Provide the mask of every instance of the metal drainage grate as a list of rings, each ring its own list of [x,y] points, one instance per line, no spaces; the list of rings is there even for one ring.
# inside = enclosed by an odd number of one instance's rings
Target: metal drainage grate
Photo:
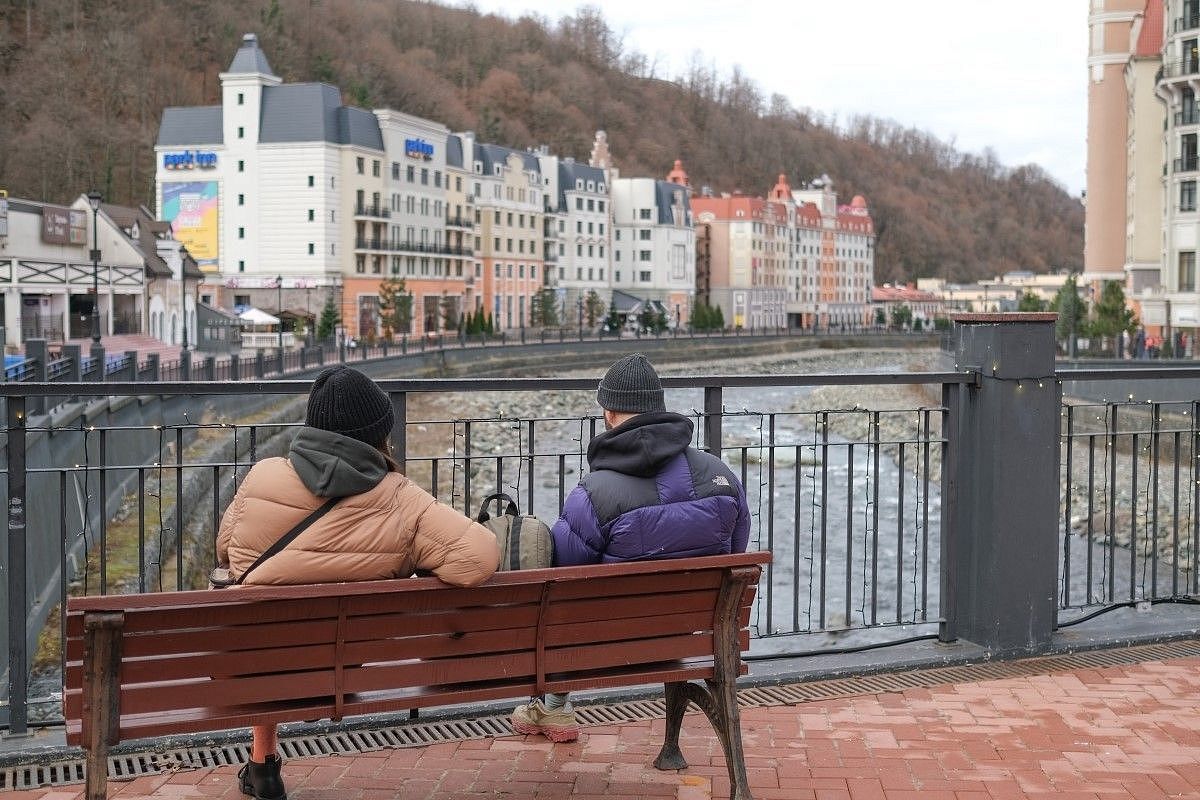
[[[1200,639],[1115,649],[1091,651],[1002,662],[991,662],[773,686],[750,687],[739,691],[737,700],[742,708],[788,705],[847,696],[893,692],[940,685],[1031,676],[1078,669],[1117,666],[1155,660],[1200,657]],[[280,751],[289,759],[365,753],[385,749],[420,747],[438,743],[514,735],[507,715],[498,715],[466,719],[417,721],[382,728],[339,731],[280,739]],[[246,763],[249,757],[249,744],[231,743],[157,752],[149,751],[111,756],[108,761],[109,777],[115,780],[129,780],[137,776]],[[86,779],[83,759],[63,759],[50,763],[0,769],[0,790],[18,790],[81,783]],[[661,698],[576,707],[577,716],[584,725],[604,725],[663,718],[666,705]]]

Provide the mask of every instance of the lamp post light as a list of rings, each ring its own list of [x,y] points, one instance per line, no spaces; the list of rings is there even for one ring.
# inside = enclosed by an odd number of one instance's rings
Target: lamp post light
[[[279,315],[278,332],[278,347],[282,365],[283,343],[282,293],[283,276],[281,275],[277,277],[277,314]]]
[[[93,269],[93,302],[91,326],[92,349],[99,348],[101,339],[100,326],[98,280],[99,261],[102,256],[98,246],[98,213],[102,200],[102,194],[94,189],[87,194],[88,202],[92,210],[93,218],[92,230],[93,236],[93,246],[90,253]]]

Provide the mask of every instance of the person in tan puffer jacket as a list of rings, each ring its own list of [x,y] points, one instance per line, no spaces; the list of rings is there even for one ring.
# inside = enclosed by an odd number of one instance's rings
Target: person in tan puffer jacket
[[[239,577],[276,541],[332,497],[341,499],[290,544],[247,575],[243,584],[301,584],[410,577],[418,570],[431,572],[447,583],[459,586],[477,586],[493,574],[499,562],[499,547],[493,532],[440,502],[399,472],[386,443],[394,421],[390,399],[373,381],[352,368],[337,365],[322,372],[313,383],[304,425],[296,434],[286,458],[268,458],[257,463],[245,477],[223,517],[217,539],[217,561]],[[274,725],[254,726],[251,759],[239,774],[241,792],[262,800],[286,800]]]

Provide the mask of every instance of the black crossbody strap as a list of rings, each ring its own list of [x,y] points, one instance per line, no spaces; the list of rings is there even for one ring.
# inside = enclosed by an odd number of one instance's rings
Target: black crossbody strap
[[[255,562],[237,579],[236,584],[240,585],[249,574],[270,558],[284,549],[303,532],[322,517],[336,505],[340,498],[331,498],[308,515],[261,554]]]

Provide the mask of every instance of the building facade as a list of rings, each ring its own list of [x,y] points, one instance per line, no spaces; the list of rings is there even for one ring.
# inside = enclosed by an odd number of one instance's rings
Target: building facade
[[[677,160],[666,180],[647,178],[616,178],[612,183],[613,240],[612,245],[612,288],[646,301],[653,301],[662,304],[671,325],[689,320],[695,296],[696,233],[691,204],[691,190],[681,162]]]
[[[581,318],[586,322],[588,315],[587,303],[593,304],[592,317],[598,307],[607,308],[611,301],[610,266],[612,255],[612,212],[606,174],[603,169],[541,152],[539,160],[546,187],[547,212],[546,223],[547,285],[553,285],[558,319],[567,326],[577,326]]]

